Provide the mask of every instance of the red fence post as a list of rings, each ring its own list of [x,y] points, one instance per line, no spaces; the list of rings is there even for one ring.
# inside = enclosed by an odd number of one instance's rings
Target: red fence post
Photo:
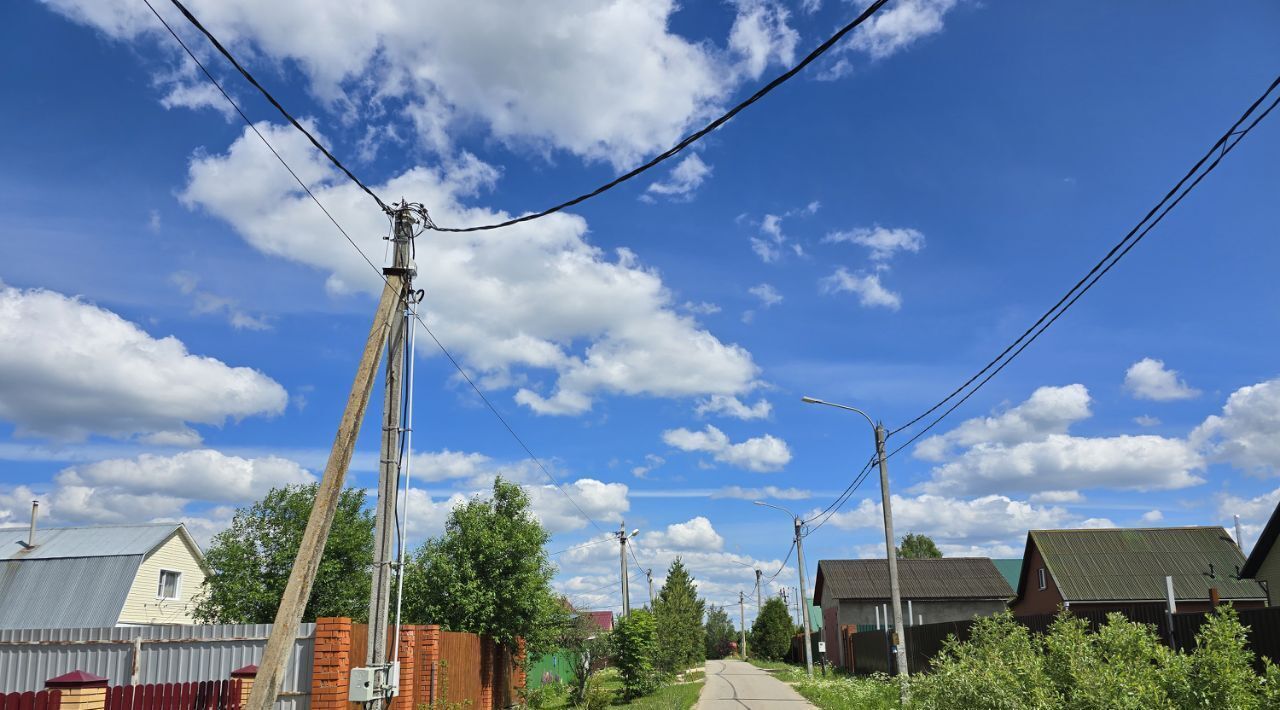
[[[352,624],[350,618],[320,618],[316,621],[311,689],[311,710],[347,710],[349,681],[351,664]]]

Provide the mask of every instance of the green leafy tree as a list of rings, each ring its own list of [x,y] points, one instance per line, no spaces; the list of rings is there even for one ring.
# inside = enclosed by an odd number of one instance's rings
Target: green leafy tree
[[[769,660],[781,660],[791,648],[793,625],[789,610],[781,598],[774,597],[767,600],[753,624],[748,641],[748,650],[751,655]]]
[[[678,672],[705,661],[705,631],[702,623],[705,612],[705,600],[699,599],[691,576],[678,556],[669,567],[665,581],[655,601],[653,610],[656,622],[658,647],[657,662],[659,668],[666,672]]]
[[[513,648],[518,637],[524,637],[530,658],[553,649],[568,622],[569,613],[550,585],[555,568],[550,564],[544,547],[549,535],[531,512],[528,494],[518,485],[498,478],[494,483],[490,498],[475,497],[454,509],[449,515],[443,536],[426,540],[406,566],[403,613],[407,623],[439,624],[447,630],[471,632],[486,635]]]
[[[923,534],[909,533],[901,539],[900,544],[896,549],[897,557],[903,559],[934,559],[943,557],[942,553],[931,538]]]
[[[624,699],[630,700],[652,693],[658,686],[658,675],[655,663],[655,656],[657,648],[657,627],[653,614],[647,610],[633,610],[631,614],[619,620],[611,634],[614,658],[622,680]]]
[[[214,536],[205,557],[214,574],[206,578],[192,615],[203,623],[272,623],[298,551],[314,502],[318,484],[277,487],[249,507],[236,510],[230,527]],[[365,492],[349,488],[341,493],[336,514],[303,617],[304,622],[327,616],[344,616],[363,621],[367,615],[373,547],[373,517],[365,508]]]
[[[733,624],[730,616],[724,607],[710,606],[707,611],[705,628],[705,654],[708,659],[721,659],[729,655],[731,646],[738,638],[738,633]]]

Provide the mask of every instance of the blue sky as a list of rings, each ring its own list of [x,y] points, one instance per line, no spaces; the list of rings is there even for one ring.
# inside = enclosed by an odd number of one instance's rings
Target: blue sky
[[[892,0],[876,21],[684,156],[564,215],[478,236],[426,233],[417,244],[426,320],[595,523],[581,519],[425,338],[419,338],[411,527],[417,540],[438,530],[450,505],[503,473],[526,484],[558,550],[596,539],[622,521],[642,529],[635,553],[659,577],[671,557],[682,554],[714,603],[752,586],[751,565],[777,571],[789,547],[789,520],[749,502],[759,496],[806,515],[827,505],[873,452],[869,427],[855,415],[800,404],[802,393],[859,406],[894,428],[929,406],[997,353],[1116,242],[1274,78],[1280,57],[1273,35],[1280,9],[1263,1],[1208,15],[1191,3],[1062,4]],[[182,519],[204,540],[269,486],[311,480],[323,466],[374,303],[369,268],[187,63],[140,1],[6,3],[2,87],[7,107],[0,118],[0,522],[20,523],[37,496],[53,524]],[[890,461],[899,530],[931,533],[949,554],[1019,555],[1028,527],[1225,524],[1242,515],[1247,548],[1280,497],[1280,378],[1274,354],[1280,132],[1266,121],[1185,202],[1045,336],[922,442]],[[192,9],[383,198],[422,200],[440,225],[462,226],[542,208],[597,184],[657,153],[801,56],[860,9],[841,1],[687,3],[428,4],[383,2],[356,11],[341,3],[194,3]],[[385,220],[176,18],[177,28],[375,262],[384,258]],[[818,559],[884,554],[872,479],[805,544],[811,577]],[[561,588],[585,605],[616,606],[616,547],[600,543],[558,556]],[[350,481],[372,486],[377,433],[367,425]],[[794,559],[772,584],[795,585]]]

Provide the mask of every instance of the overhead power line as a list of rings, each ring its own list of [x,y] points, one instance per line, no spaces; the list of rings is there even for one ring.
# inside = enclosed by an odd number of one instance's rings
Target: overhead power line
[[[646,163],[588,192],[541,211],[497,223],[467,227],[434,227],[438,232],[471,232],[498,229],[538,219],[584,202],[636,177],[673,157],[719,127],[790,79],[826,52],[845,36],[880,10],[887,0],[875,0],[852,21],[844,26],[792,67],[776,77],[745,100]]]
[[[959,399],[886,457],[891,457],[916,441],[961,405],[1018,356],[1101,279],[1206,177],[1210,174],[1244,137],[1280,103],[1280,94],[1262,111],[1254,116],[1257,110],[1280,85],[1280,75],[1267,88],[1177,182],[1165,195],[1124,237],[1051,307],[1004,350],[960,386],[934,405],[890,433],[891,437],[920,422],[955,398]]]
[[[889,0],[875,0],[854,19],[837,31],[800,61],[725,113],[644,164],[588,192],[538,212],[491,224],[466,227],[441,227],[428,223],[428,228],[436,231],[458,233],[493,230],[542,218],[586,201],[638,176],[673,157],[719,127],[790,79],[829,50],[844,37],[876,13]],[[373,199],[384,212],[391,211],[381,199],[287,111],[276,99],[179,0],[170,0],[189,22],[203,34],[220,54],[229,61],[246,80],[255,88],[336,167]]]
[[[375,201],[384,213],[391,213],[390,209],[381,199],[335,156],[309,131],[281,105],[269,91],[259,83],[256,79],[186,7],[180,0],[169,0],[181,12],[188,21],[206,37],[219,53],[225,57],[248,82],[252,85],[299,131],[335,166]],[[149,0],[144,0],[150,8]]]
[[[293,178],[384,284],[388,283],[385,276],[335,218],[265,136],[257,128],[240,107],[181,38],[148,0],[142,0],[224,98],[229,103]],[[492,403],[478,387],[445,346],[415,310],[411,315],[421,325],[444,355],[533,462],[587,522],[601,532],[606,532],[578,503],[564,488]],[[172,0],[181,10],[186,11],[176,0]]]
[[[825,508],[804,522],[808,524],[819,518],[823,518],[819,523],[809,529],[805,536],[812,534],[834,516],[866,479],[872,468],[877,462],[877,458],[873,455],[842,493],[831,503]]]

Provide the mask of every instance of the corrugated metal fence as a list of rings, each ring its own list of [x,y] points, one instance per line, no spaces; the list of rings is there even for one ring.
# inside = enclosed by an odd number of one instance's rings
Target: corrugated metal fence
[[[107,678],[110,685],[131,685],[228,679],[232,670],[258,662],[272,626],[268,624],[82,628],[29,630],[0,630],[0,692],[40,690],[47,680],[77,669]],[[282,693],[276,707],[280,710],[308,710],[314,642],[314,624],[302,624],[291,654]]]

